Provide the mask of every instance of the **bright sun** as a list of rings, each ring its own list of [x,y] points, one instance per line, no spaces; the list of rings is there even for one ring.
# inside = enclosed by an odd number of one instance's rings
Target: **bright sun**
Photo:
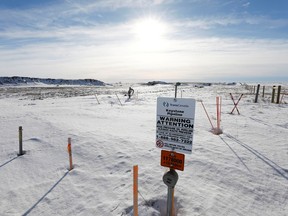
[[[135,36],[139,46],[146,49],[157,48],[162,45],[165,40],[165,35],[167,32],[167,28],[166,24],[161,21],[160,20],[155,18],[149,17],[150,18],[145,18],[137,21],[133,26],[133,32]]]

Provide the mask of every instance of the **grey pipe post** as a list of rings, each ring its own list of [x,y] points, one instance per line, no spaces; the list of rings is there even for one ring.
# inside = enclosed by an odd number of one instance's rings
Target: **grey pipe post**
[[[168,189],[167,202],[167,216],[172,216],[172,208],[173,204],[174,188],[178,180],[178,175],[176,171],[174,169],[170,168],[170,170],[163,175],[163,182],[167,185]]]
[[[172,188],[173,187],[168,187],[167,203],[167,216],[172,216],[173,212],[172,214],[172,199],[173,201],[172,196],[173,193],[174,187]]]
[[[23,146],[22,143],[23,145],[22,138],[22,126],[19,126],[19,152],[18,156],[24,155],[23,154]]]

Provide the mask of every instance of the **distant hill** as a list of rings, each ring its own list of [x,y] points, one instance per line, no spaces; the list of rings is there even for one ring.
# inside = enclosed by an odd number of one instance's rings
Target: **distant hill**
[[[68,79],[60,79],[42,78],[38,78],[24,77],[15,76],[11,77],[0,77],[0,85],[13,85],[34,84],[38,84],[57,85],[78,85],[97,86],[105,86],[105,83],[101,81],[93,79],[74,79],[76,80]]]

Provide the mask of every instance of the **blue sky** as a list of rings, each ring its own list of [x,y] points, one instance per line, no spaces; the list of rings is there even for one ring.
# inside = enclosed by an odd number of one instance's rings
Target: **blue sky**
[[[35,0],[0,0],[0,76],[22,76],[60,78],[93,78],[107,82],[153,80],[210,81],[288,81],[288,0],[250,0],[126,0],[47,0],[43,1]]]

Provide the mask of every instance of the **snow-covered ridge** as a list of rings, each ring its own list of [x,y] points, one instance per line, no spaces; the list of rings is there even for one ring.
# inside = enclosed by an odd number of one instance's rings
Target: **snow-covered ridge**
[[[99,86],[103,86],[106,84],[103,82],[98,80],[92,79],[74,79],[58,79],[44,78],[40,78],[22,77],[14,76],[12,77],[0,77],[0,85],[14,85],[33,84],[38,84],[57,85],[80,85]]]

